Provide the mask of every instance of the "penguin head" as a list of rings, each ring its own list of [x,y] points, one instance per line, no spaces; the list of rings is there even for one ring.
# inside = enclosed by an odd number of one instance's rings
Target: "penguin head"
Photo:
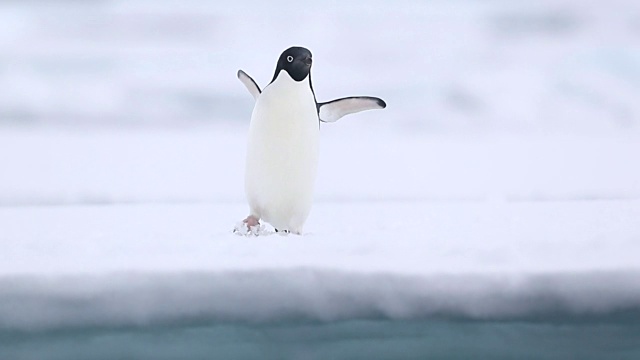
[[[308,49],[301,47],[291,47],[283,52],[278,59],[276,70],[272,81],[274,81],[282,70],[284,70],[289,74],[292,79],[299,82],[305,79],[310,73],[312,62],[312,54]]]

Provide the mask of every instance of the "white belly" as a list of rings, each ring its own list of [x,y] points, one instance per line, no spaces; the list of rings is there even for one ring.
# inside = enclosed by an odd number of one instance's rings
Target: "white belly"
[[[308,82],[308,78],[301,82],[295,82],[283,71],[273,83],[266,87],[258,98],[252,115],[249,134],[246,164],[245,189],[252,215],[261,218],[279,230],[289,230],[297,233],[301,232],[311,208],[318,161],[319,125],[315,101]]]

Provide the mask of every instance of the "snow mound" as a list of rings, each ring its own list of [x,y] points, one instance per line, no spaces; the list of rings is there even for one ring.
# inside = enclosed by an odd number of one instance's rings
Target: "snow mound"
[[[70,328],[202,324],[221,322],[263,323],[306,321],[326,322],[359,319],[389,319],[393,320],[449,318],[476,320],[545,320],[562,318],[601,319],[625,313],[628,320],[640,315],[640,285],[637,272],[597,272],[586,274],[553,274],[526,276],[484,275],[471,274],[463,275],[407,276],[381,273],[369,274],[327,270],[295,268],[284,270],[236,271],[232,272],[160,274],[126,273],[96,276],[68,276],[48,278],[18,277],[0,279],[0,329],[45,330]]]
[[[637,136],[545,136],[539,135],[464,137],[416,136],[404,133],[348,132],[349,121],[335,133],[323,128],[323,158],[319,171],[317,198],[303,236],[253,236],[274,234],[268,224],[238,237],[231,232],[234,223],[247,215],[241,187],[244,131],[211,129],[176,132],[74,132],[15,130],[0,132],[0,202],[0,330],[26,330],[232,322],[336,321],[354,319],[432,319],[437,318],[507,320],[572,318],[640,322],[640,226],[640,172],[635,165],[640,147]]]

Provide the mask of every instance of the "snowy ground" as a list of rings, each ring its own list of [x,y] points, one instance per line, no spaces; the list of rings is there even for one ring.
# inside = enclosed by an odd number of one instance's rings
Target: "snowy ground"
[[[476,319],[525,318],[547,314],[598,316],[640,309],[640,222],[640,170],[634,166],[640,143],[635,136],[442,136],[426,137],[391,131],[367,130],[358,132],[357,142],[348,132],[352,124],[344,123],[345,134],[335,126],[323,126],[321,174],[318,181],[317,200],[303,236],[241,237],[230,233],[235,223],[247,214],[242,193],[243,128],[213,128],[157,132],[6,130],[0,133],[0,166],[3,170],[0,209],[1,281],[0,301],[11,304],[0,308],[2,328],[33,329],[103,324],[126,325],[176,321],[197,317],[259,321],[298,317],[315,320],[357,319],[374,315],[392,319],[422,318],[445,314]]]
[[[202,0],[172,1],[0,1],[0,358],[114,358],[175,358],[184,353],[171,347],[173,338],[205,359],[225,343],[232,358],[252,343],[245,358],[358,358],[340,349],[358,349],[361,340],[371,352],[359,358],[398,358],[406,348],[416,349],[416,356],[454,354],[463,359],[501,354],[503,358],[638,358],[640,337],[640,105],[639,2],[632,0],[594,1],[394,1],[322,3],[242,0],[224,5]],[[290,45],[308,46],[314,53],[313,86],[320,101],[348,95],[376,95],[388,102],[386,110],[354,115],[322,128],[321,159],[315,204],[303,236],[238,237],[230,231],[247,213],[243,192],[244,149],[252,99],[234,75],[242,67],[263,86],[270,80],[277,55]],[[292,353],[268,352],[281,345]],[[71,354],[81,342],[85,352]]]

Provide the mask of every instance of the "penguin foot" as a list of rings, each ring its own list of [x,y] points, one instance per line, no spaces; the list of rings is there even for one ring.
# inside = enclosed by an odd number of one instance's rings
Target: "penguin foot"
[[[260,224],[259,219],[252,215],[250,215],[240,223],[235,226],[233,233],[242,236],[257,236],[264,232],[264,226]]]
[[[260,224],[259,219],[253,215],[249,215],[248,217],[243,220],[243,224],[244,223],[250,228],[254,226],[259,226]]]
[[[285,236],[290,234],[301,235],[302,235],[302,232],[300,231],[294,231],[286,229],[287,230],[281,230],[275,229],[275,232],[281,235]]]

